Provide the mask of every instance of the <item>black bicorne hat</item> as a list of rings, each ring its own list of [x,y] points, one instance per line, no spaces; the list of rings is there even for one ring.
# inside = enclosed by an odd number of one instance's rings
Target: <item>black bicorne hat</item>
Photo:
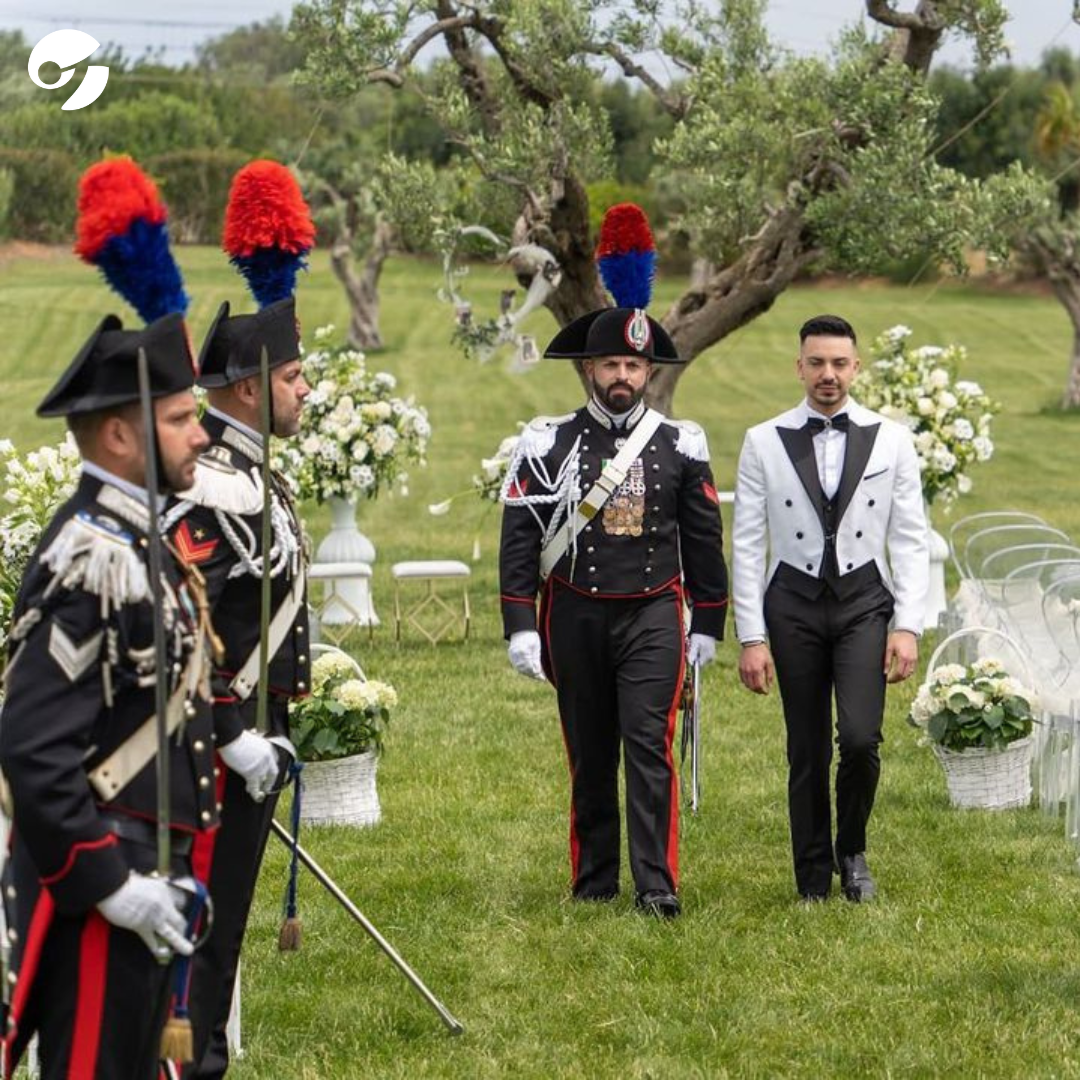
[[[222,304],[203,344],[200,354],[198,384],[205,389],[220,388],[260,373],[262,347],[266,348],[270,370],[300,357],[300,338],[294,298],[290,296],[270,304],[256,313],[231,316],[229,302]]]
[[[194,366],[190,342],[182,315],[178,312],[165,315],[139,330],[125,330],[118,316],[109,315],[102,321],[37,409],[39,417],[67,416],[91,412],[136,402],[140,397],[138,378],[138,350],[144,349],[147,357],[151,397],[158,398],[191,389],[194,383]]]
[[[636,356],[658,363],[681,363],[673,341],[665,329],[644,311],[650,301],[656,262],[655,246],[645,213],[637,204],[623,203],[610,207],[602,222],[596,254],[598,268],[605,285],[615,301],[616,307],[598,310],[578,318],[560,331],[545,350],[544,357],[577,360],[613,356]]]
[[[549,344],[544,354],[545,358],[566,359],[586,359],[610,356],[636,356],[658,363],[681,363],[673,341],[665,329],[641,309],[619,307],[598,310],[580,317],[562,329]]]

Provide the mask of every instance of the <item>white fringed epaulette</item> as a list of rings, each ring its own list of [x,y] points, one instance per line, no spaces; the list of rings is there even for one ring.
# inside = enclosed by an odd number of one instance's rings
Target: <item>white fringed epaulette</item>
[[[519,442],[519,449],[532,457],[543,457],[550,451],[554,444],[559,426],[574,418],[575,412],[558,416],[539,416],[532,419],[523,429]]]
[[[63,587],[71,589],[78,588],[101,597],[105,608],[142,601],[150,597],[147,568],[135,545],[135,539],[113,519],[103,515],[95,516],[85,511],[80,511],[65,524],[49,546],[40,556],[41,563],[52,571]]]
[[[694,421],[686,420],[670,420],[665,421],[675,426],[679,430],[675,448],[677,452],[692,460],[706,462],[710,461],[706,435],[704,429]]]
[[[196,465],[194,482],[191,488],[177,495],[178,500],[231,514],[249,515],[261,513],[263,505],[263,491],[261,482],[255,475],[236,470],[226,457],[212,451],[200,457]]]

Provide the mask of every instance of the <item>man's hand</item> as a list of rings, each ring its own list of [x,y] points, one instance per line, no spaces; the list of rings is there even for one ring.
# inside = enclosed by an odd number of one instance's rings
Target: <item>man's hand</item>
[[[181,909],[183,894],[170,886],[166,880],[132,872],[125,883],[116,891],[98,902],[97,907],[102,916],[110,923],[138,934],[159,962],[166,963],[174,953],[192,955],[194,945],[185,937],[186,921]]]
[[[884,661],[884,670],[888,683],[901,682],[910,676],[916,669],[918,657],[918,639],[911,631],[897,630],[888,635]]]
[[[253,801],[260,802],[274,789],[279,772],[279,760],[274,745],[252,731],[243,731],[239,737],[221,748],[219,752],[227,767],[241,776],[245,781],[246,789]]]
[[[775,674],[772,656],[767,644],[759,643],[743,647],[739,658],[739,675],[743,685],[753,692],[764,695],[769,693]]]
[[[688,664],[692,665],[696,664],[703,667],[713,662],[716,652],[716,639],[711,635],[691,633],[686,658]]]
[[[541,661],[541,641],[537,631],[518,631],[510,635],[508,647],[508,657],[515,670],[522,675],[540,680],[545,679]]]

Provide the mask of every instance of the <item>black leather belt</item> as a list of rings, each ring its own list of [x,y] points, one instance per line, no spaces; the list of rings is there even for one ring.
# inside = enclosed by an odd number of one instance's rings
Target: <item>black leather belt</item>
[[[156,848],[157,844],[157,823],[128,816],[114,815],[106,815],[102,820],[108,830],[121,839],[141,845]],[[173,857],[186,858],[192,853],[193,834],[170,828],[170,852]]]

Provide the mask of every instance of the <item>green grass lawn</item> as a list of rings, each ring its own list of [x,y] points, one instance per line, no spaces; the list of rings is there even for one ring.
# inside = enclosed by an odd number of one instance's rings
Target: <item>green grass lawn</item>
[[[428,517],[425,506],[461,488],[517,420],[576,407],[581,390],[569,366],[550,361],[524,377],[464,360],[449,344],[450,311],[435,300],[436,265],[397,261],[387,271],[383,294],[386,353],[377,360],[429,409],[434,431],[428,468],[414,470],[410,495],[363,507],[362,523],[378,548],[374,600],[385,621],[391,614],[390,562],[409,557],[468,557],[478,532],[483,556],[473,569],[474,633],[468,644],[393,644],[390,626],[355,641],[367,674],[392,682],[401,694],[379,775],[384,821],[369,831],[310,830],[303,840],[466,1027],[455,1040],[380,952],[307,875],[300,880],[305,945],[296,955],[275,951],[286,853],[272,845],[260,885],[244,959],[244,1059],[230,1072],[239,1080],[440,1077],[1058,1077],[1080,1076],[1080,877],[1061,825],[1032,810],[997,814],[951,811],[938,765],[903,721],[914,684],[890,691],[883,775],[869,853],[882,890],[879,902],[859,908],[837,900],[809,909],[794,904],[785,810],[785,771],[778,697],[759,699],[739,689],[730,643],[705,677],[703,811],[682,824],[683,919],[667,925],[636,916],[629,894],[610,906],[580,906],[568,902],[566,761],[550,689],[512,674],[500,636],[496,582],[497,515],[461,499],[448,517]],[[1008,506],[1035,510],[1080,536],[1080,418],[1056,413],[1071,334],[1053,300],[950,285],[909,289],[851,285],[791,289],[765,317],[695,362],[679,387],[675,408],[706,425],[719,487],[730,487],[744,429],[797,401],[794,330],[810,314],[834,310],[850,318],[866,340],[894,322],[912,326],[916,343],[962,342],[971,354],[965,371],[1005,405],[995,427],[997,455],[974,472],[975,489],[960,511]],[[101,315],[117,307],[90,271],[62,252],[0,263],[0,375],[7,386],[1,431],[26,449],[57,436],[58,426],[32,418],[32,409]],[[215,251],[182,248],[197,342],[221,299],[240,297],[239,282]],[[322,257],[317,255],[298,300],[304,327],[346,322],[343,298]],[[492,271],[474,270],[466,290],[481,303],[506,282]],[[534,319],[538,339],[553,329],[546,313]],[[308,520],[317,536],[327,516],[313,507]]]

